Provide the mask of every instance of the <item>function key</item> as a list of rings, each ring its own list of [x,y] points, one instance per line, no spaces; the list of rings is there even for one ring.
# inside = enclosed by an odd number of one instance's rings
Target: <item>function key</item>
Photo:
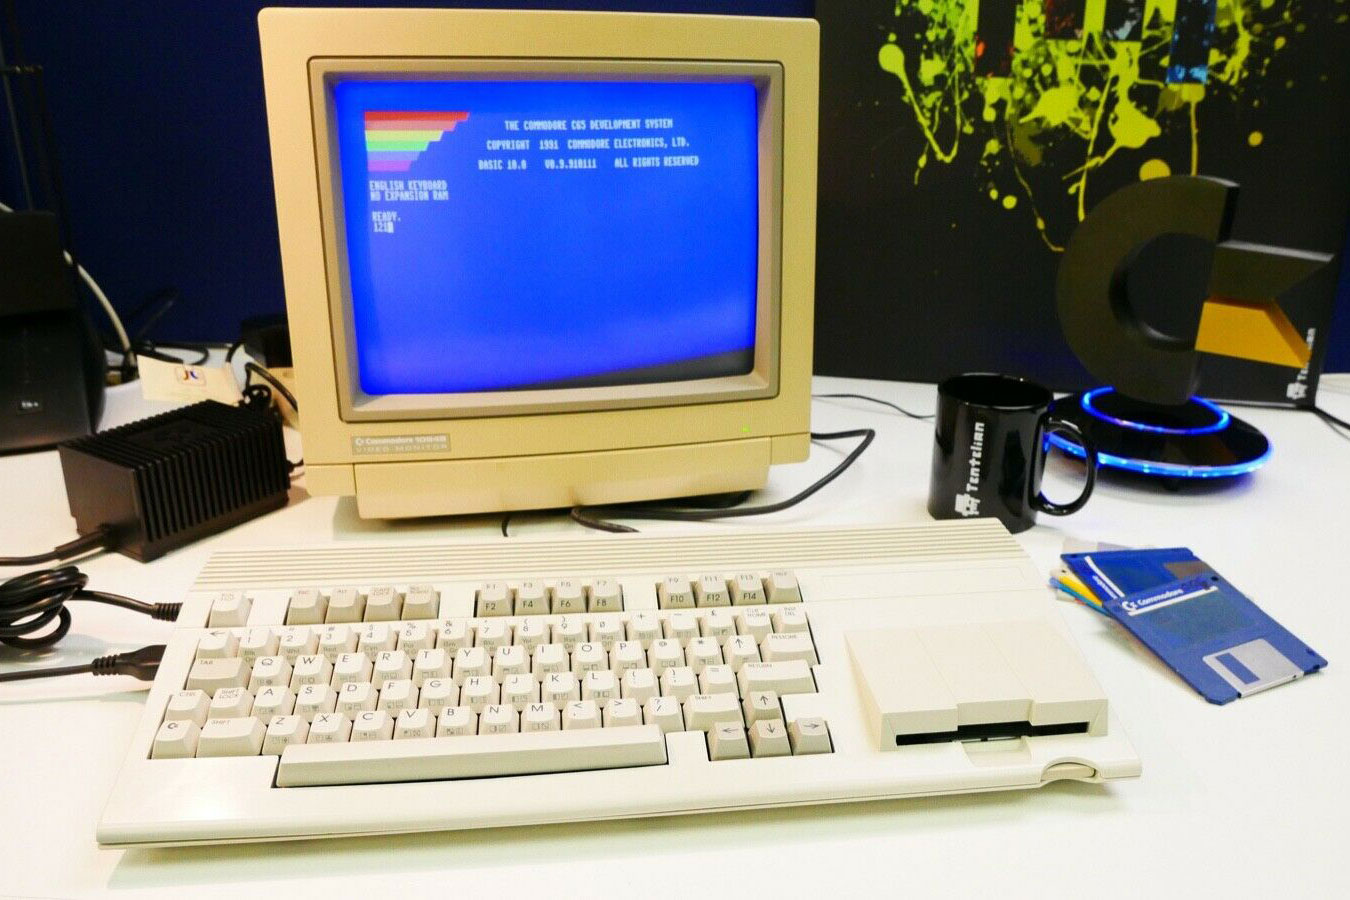
[[[666,609],[692,608],[696,605],[693,590],[688,579],[677,576],[669,576],[662,579],[657,586],[659,608]]]
[[[765,596],[763,583],[757,575],[748,573],[738,573],[730,583],[732,602],[735,606],[761,604],[765,603]]]
[[[549,600],[549,591],[541,581],[527,580],[520,583],[516,589],[515,614],[520,615],[544,615],[550,613]]]
[[[698,607],[722,607],[731,605],[731,601],[726,580],[719,576],[711,575],[702,575],[692,584]]]
[[[511,588],[503,582],[489,582],[482,585],[476,593],[476,615],[486,617],[496,617],[513,615],[513,593]]]
[[[559,580],[553,591],[552,613],[557,614],[563,614],[582,613],[586,611],[586,600],[584,586],[578,581],[571,579]]]
[[[596,578],[589,590],[589,600],[588,609],[592,612],[616,612],[622,610],[623,606],[621,585],[614,579],[610,578]]]

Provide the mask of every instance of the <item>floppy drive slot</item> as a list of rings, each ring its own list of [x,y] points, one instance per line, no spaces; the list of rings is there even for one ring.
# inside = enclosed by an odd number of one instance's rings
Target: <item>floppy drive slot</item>
[[[1049,621],[1040,620],[1011,621],[847,632],[845,636],[857,685],[875,745],[883,751],[911,744],[1084,733],[1105,734],[1108,708],[1105,695],[1076,650]]]

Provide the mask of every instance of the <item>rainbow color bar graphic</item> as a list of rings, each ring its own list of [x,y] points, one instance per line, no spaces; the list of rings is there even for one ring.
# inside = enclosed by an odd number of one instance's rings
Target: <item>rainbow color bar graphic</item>
[[[412,164],[428,147],[432,142],[439,141],[446,132],[453,131],[455,125],[467,119],[470,113],[459,111],[407,111],[367,110],[364,114],[365,141],[369,172],[407,172]]]

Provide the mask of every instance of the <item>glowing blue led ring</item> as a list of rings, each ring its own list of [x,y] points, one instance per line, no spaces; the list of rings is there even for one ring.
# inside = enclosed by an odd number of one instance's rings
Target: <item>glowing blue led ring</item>
[[[1224,430],[1229,424],[1231,417],[1229,413],[1207,400],[1193,396],[1192,401],[1214,413],[1216,421],[1210,425],[1193,427],[1172,427],[1153,425],[1121,419],[1102,412],[1093,405],[1092,400],[1106,392],[1115,391],[1110,387],[1102,387],[1084,393],[1081,398],[1081,405],[1085,412],[1098,419],[1131,430],[1153,433],[1186,436],[1209,434]]]
[[[1193,466],[1173,463],[1132,459],[1101,452],[1096,455],[1101,465],[1149,475],[1185,478],[1214,478],[1233,477],[1253,472],[1268,461],[1274,448],[1268,444],[1266,451],[1259,458],[1243,463],[1214,466],[1197,465]],[[1070,455],[1079,458],[1085,458],[1086,454],[1081,446],[1057,434],[1047,435],[1051,444]]]

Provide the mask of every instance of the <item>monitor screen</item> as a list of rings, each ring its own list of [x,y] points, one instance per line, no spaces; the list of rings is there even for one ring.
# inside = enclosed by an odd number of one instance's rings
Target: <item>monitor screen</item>
[[[754,368],[759,237],[759,89],[751,79],[398,79],[345,76],[331,83],[357,378],[365,395],[443,394],[641,384],[743,375]]]

